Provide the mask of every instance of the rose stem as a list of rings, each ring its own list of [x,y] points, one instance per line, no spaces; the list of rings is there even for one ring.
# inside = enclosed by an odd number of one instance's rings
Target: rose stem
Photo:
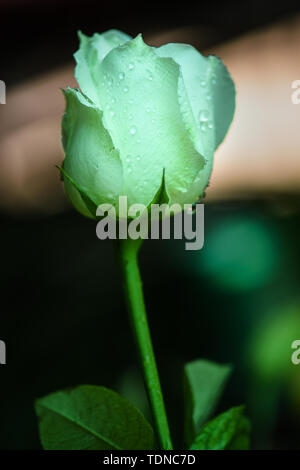
[[[144,300],[141,278],[138,263],[138,253],[141,243],[140,239],[136,240],[126,239],[124,240],[118,240],[119,255],[125,294],[130,319],[136,340],[137,346],[145,383],[157,431],[158,436],[162,449],[167,450],[173,449],[161,387],[155,358],[148,323]]]

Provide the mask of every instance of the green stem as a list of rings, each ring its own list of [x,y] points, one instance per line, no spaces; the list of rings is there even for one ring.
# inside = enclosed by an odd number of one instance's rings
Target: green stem
[[[143,295],[142,284],[137,257],[139,248],[141,244],[141,240],[133,240],[127,239],[118,241],[121,265],[124,283],[125,293],[131,322],[136,339],[146,387],[156,426],[157,432],[162,449],[169,450],[173,449],[170,434],[164,402],[156,363],[147,318]]]

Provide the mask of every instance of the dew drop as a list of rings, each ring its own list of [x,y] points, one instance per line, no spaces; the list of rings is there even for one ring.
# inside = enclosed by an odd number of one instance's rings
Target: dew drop
[[[212,97],[211,95],[206,95],[206,99],[209,101],[211,101]]]
[[[213,124],[210,120],[208,123],[209,124],[207,124],[209,129],[212,129],[213,128]]]
[[[203,122],[200,127],[201,131],[204,132],[206,131],[207,125],[205,122]]]
[[[134,66],[134,64],[133,63],[129,63],[128,65],[128,69],[131,70],[133,70]]]
[[[120,72],[119,75],[119,80],[123,80],[125,78],[125,74],[122,72]]]
[[[147,113],[150,113],[151,110],[150,107],[147,107],[146,110]]]
[[[111,102],[113,105],[116,101],[117,100],[113,97],[111,100]]]
[[[129,89],[126,85],[123,90],[124,90],[125,94],[126,93],[130,90]]]
[[[110,108],[110,106],[107,102],[106,107],[106,109],[109,110]]]
[[[128,155],[126,158],[126,162],[129,163],[130,163],[131,159],[132,158]]]
[[[208,121],[209,117],[209,111],[204,109],[205,110],[200,110],[199,115],[199,120],[202,122]]]
[[[153,77],[150,71],[147,71],[147,76],[148,80],[152,81],[153,79]]]
[[[140,156],[137,156],[136,159],[138,161],[140,161]]]
[[[201,86],[204,87],[206,86],[206,81],[204,80],[203,79],[200,83]]]
[[[111,109],[110,114],[112,117],[115,115],[115,112],[112,110]]]
[[[135,135],[137,131],[136,127],[134,126],[133,125],[130,129],[130,133],[131,135]]]

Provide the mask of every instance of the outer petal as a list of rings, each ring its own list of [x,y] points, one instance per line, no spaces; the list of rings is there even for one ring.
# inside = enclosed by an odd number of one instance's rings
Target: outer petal
[[[171,57],[180,65],[184,83],[192,110],[196,121],[201,125],[206,122],[206,128],[210,122],[213,126],[215,138],[214,149],[223,141],[233,117],[235,106],[235,89],[234,84],[224,64],[218,57],[214,56],[203,57],[193,46],[182,44],[175,44],[170,43],[156,49],[156,53],[160,56],[165,57]],[[203,131],[203,140],[206,135]]]
[[[79,50],[74,55],[77,64],[75,70],[75,76],[82,91],[95,103],[97,103],[97,88],[100,84],[98,80],[98,75],[99,65],[109,51],[116,47],[133,38],[122,32],[117,30],[110,30],[100,34],[96,33],[91,37],[86,36],[81,32],[78,33],[80,41]]]
[[[97,108],[77,90],[68,89],[65,93],[66,103],[66,112],[63,119],[62,126],[63,145],[66,155],[64,162],[64,170],[89,196],[97,205],[106,202],[115,204],[123,184],[122,169],[122,164],[118,154],[107,131],[102,124],[102,112]],[[72,202],[77,209],[85,215],[90,216],[90,214],[85,203],[77,190],[66,178],[64,181],[66,191]]]
[[[204,190],[208,183],[212,168],[214,151],[224,138],[232,120],[235,107],[235,89],[234,84],[226,68],[220,59],[215,56],[204,57],[192,46],[184,44],[174,44],[170,43],[154,50],[160,57],[172,57],[181,67],[181,78],[178,84],[178,90],[183,118],[198,151],[205,156],[207,164],[199,173],[184,197],[184,202],[188,202],[198,195],[202,195]]]
[[[100,82],[105,81],[105,87],[99,87],[99,103],[104,112],[104,124],[109,131],[115,147],[119,149],[124,168],[124,183],[123,194],[129,195],[129,203],[141,203],[148,205],[153,199],[161,185],[163,170],[166,190],[171,200],[179,201],[180,195],[188,189],[201,169],[205,164],[205,160],[195,147],[184,123],[180,107],[178,94],[179,66],[171,59],[160,58],[155,54],[154,50],[143,42],[142,37],[138,37],[111,51],[104,59],[99,69],[99,76]]]

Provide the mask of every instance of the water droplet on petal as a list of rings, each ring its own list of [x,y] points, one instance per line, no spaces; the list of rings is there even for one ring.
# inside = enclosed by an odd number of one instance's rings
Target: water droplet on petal
[[[200,127],[201,131],[204,132],[206,131],[207,125],[205,122],[203,122]]]
[[[134,126],[133,125],[130,129],[130,133],[131,135],[135,135],[137,131],[136,127]]]
[[[123,90],[124,90],[125,94],[126,93],[130,90],[129,89],[126,85]]]
[[[134,64],[133,63],[129,63],[128,68],[129,70],[133,70],[134,66]]]
[[[153,79],[152,73],[149,71],[147,71],[147,76],[148,80],[152,81]]]
[[[146,110],[147,113],[150,113],[151,110],[150,107],[147,107]]]
[[[213,128],[213,124],[212,121],[210,121],[207,123],[208,127],[208,128],[212,129]]]
[[[115,112],[112,110],[111,109],[110,114],[112,117],[115,115]]]
[[[111,100],[111,102],[113,105],[116,101],[117,100],[113,97]]]
[[[199,115],[199,119],[201,122],[206,121],[209,119],[209,111],[205,109],[204,110],[200,110]]]
[[[120,72],[119,75],[119,80],[123,80],[125,76],[126,75],[122,72]]]
[[[204,87],[206,86],[206,81],[204,80],[203,79],[200,83],[201,86]]]
[[[206,99],[209,101],[211,101],[212,97],[211,95],[206,95]]]
[[[128,155],[126,158],[126,162],[129,163],[130,163],[131,159],[132,158]]]
[[[106,107],[106,109],[109,110],[110,108],[110,106],[107,102]]]
[[[140,156],[137,156],[136,159],[138,161],[140,161]]]

